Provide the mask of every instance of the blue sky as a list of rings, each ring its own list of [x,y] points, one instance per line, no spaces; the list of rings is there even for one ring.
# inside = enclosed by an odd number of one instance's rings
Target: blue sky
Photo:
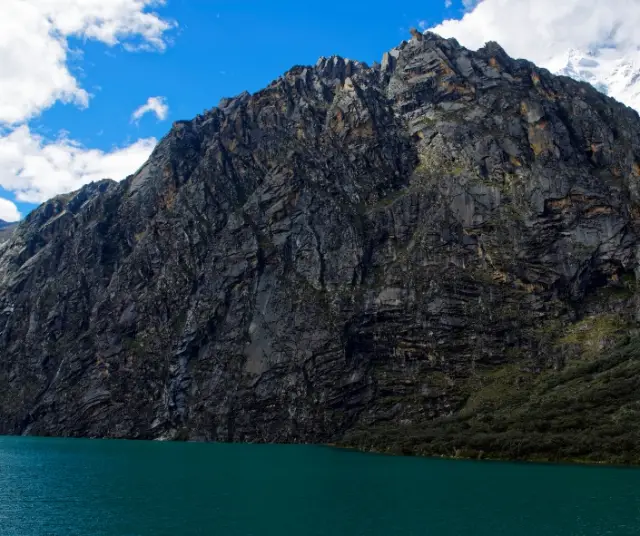
[[[543,24],[553,0],[463,0],[402,1],[327,0],[321,4],[287,0],[258,1],[180,0],[0,0],[0,64],[8,66],[0,76],[0,218],[13,219],[26,214],[45,199],[106,175],[119,180],[142,165],[156,141],[167,132],[173,120],[190,118],[217,104],[220,98],[258,90],[296,64],[314,64],[319,56],[339,55],[368,62],[379,61],[383,53],[409,37],[409,27],[437,28],[471,46],[481,46],[485,40],[496,39],[521,56],[534,57],[542,42],[548,47],[555,42],[549,28],[563,35],[568,32],[555,19]],[[148,113],[133,121],[132,114],[153,96],[167,104],[166,114]],[[546,41],[520,20],[512,23],[506,15],[507,8],[527,20],[539,15]],[[582,4],[602,5],[595,0],[566,1],[582,11]],[[580,37],[571,37],[570,45],[581,46]],[[609,30],[615,19],[594,32]],[[566,50],[566,42],[555,48]],[[621,5],[627,0],[610,0]],[[517,45],[527,41],[527,49]]]
[[[235,95],[245,90],[256,91],[296,64],[314,64],[319,56],[336,54],[366,61],[379,60],[384,52],[408,36],[408,28],[424,21],[437,24],[446,14],[456,15],[456,8],[445,9],[444,2],[408,2],[397,12],[389,1],[346,2],[331,0],[318,4],[290,0],[273,2],[249,1],[170,0],[158,13],[177,22],[180,26],[169,33],[170,44],[164,53],[130,53],[122,49],[107,49],[103,44],[90,42],[83,47],[83,85],[96,94],[88,111],[74,110],[72,106],[58,105],[43,115],[42,124],[68,128],[84,141],[97,142],[95,124],[104,131],[101,142],[122,141],[122,135],[141,136],[162,134],[164,128],[149,117],[136,128],[127,124],[132,110],[151,95],[165,95],[170,105],[169,120],[189,118],[215,105],[221,97]]]
[[[432,26],[448,17],[460,17],[464,8],[459,1],[446,8],[444,2],[403,2],[400,8],[388,1],[351,2],[328,0],[320,4],[289,0],[263,1],[168,0],[166,4],[153,7],[159,18],[174,22],[175,26],[162,34],[167,44],[163,51],[131,51],[122,46],[113,46],[83,36],[69,36],[67,42],[70,50],[66,63],[69,72],[91,96],[88,107],[58,101],[26,122],[32,135],[40,136],[45,142],[58,138],[61,132],[74,143],[88,149],[100,149],[106,153],[127,146],[139,139],[162,138],[174,120],[190,118],[217,104],[221,97],[236,95],[244,90],[255,92],[296,64],[314,64],[320,56],[340,55],[370,62],[381,59],[383,53],[408,37],[410,26]],[[131,121],[132,112],[153,96],[162,96],[169,107],[167,117],[162,121],[150,112],[136,122]],[[36,195],[18,195],[0,186],[0,196],[15,202],[23,216],[54,191],[49,189]],[[129,42],[142,41],[139,36],[133,35]]]
[[[320,4],[289,0],[261,1],[170,0],[157,12],[165,18],[175,20],[179,26],[168,33],[170,44],[163,53],[132,53],[93,42],[78,45],[85,51],[81,61],[83,86],[95,93],[91,108],[81,111],[69,106],[57,105],[42,116],[42,123],[53,128],[66,127],[83,140],[97,142],[95,124],[103,131],[101,143],[122,140],[123,135],[141,136],[162,134],[164,128],[149,118],[137,128],[127,124],[132,110],[152,95],[164,95],[170,104],[170,120],[189,118],[215,105],[221,97],[235,95],[245,90],[255,92],[296,64],[314,64],[319,56],[337,54],[365,61],[379,60],[384,52],[408,37],[408,27],[439,23],[446,16],[460,15],[463,5],[446,9],[444,2],[405,2],[401,10],[396,10],[392,2],[376,0],[351,2],[328,0]]]

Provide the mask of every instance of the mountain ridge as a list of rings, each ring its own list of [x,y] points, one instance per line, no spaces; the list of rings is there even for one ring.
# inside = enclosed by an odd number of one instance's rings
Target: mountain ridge
[[[599,366],[604,377],[635,369],[635,354],[614,348],[632,344],[637,322],[638,219],[640,215],[640,120],[636,112],[602,95],[587,84],[555,76],[524,60],[513,60],[494,42],[474,53],[430,33],[402,43],[373,66],[337,57],[322,58],[313,66],[296,66],[261,91],[229,99],[194,120],[177,122],[137,173],[118,183],[106,179],[44,203],[24,220],[0,252],[0,433],[232,441],[336,442],[368,449],[452,455],[463,452],[486,456],[638,460],[629,438],[639,434],[633,418],[639,406],[633,390],[623,398],[603,385],[590,383],[579,392],[604,395],[609,409],[590,444],[574,440],[588,429],[593,412],[575,409],[576,419],[530,435],[545,441],[524,443],[526,423],[507,420],[523,412],[535,392],[547,401],[551,382],[564,387],[574,370]],[[628,393],[636,378],[617,377]],[[546,405],[540,421],[556,422]]]
[[[7,222],[0,219],[0,242],[8,239],[11,235],[17,226],[19,222]]]

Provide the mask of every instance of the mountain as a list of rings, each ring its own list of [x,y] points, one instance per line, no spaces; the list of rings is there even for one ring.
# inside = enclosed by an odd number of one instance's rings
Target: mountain
[[[513,60],[494,42],[474,53],[436,35],[416,33],[372,66],[338,57],[321,58],[315,66],[296,66],[261,91],[228,99],[193,120],[176,122],[141,169],[121,182],[104,180],[46,202],[28,216],[0,249],[0,433],[97,437],[272,442],[322,442],[390,452],[539,459],[640,460],[640,378],[637,286],[640,212],[640,119],[637,113],[578,81],[553,75],[524,60]]]
[[[559,74],[569,76],[577,80],[588,82],[600,91],[635,109],[640,111],[640,52],[622,53],[614,49],[601,48],[585,52],[573,49],[568,52],[565,65],[555,72]]]
[[[0,220],[0,242],[7,240],[11,235],[17,226],[17,222],[7,222],[1,219]]]

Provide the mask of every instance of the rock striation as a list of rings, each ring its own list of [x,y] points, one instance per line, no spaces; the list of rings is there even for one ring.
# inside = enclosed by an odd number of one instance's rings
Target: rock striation
[[[510,57],[494,42],[475,52],[430,33],[415,35],[372,66],[338,57],[321,58],[315,66],[297,66],[254,95],[244,93],[189,121],[177,121],[141,169],[121,182],[104,180],[48,201],[32,212],[0,247],[0,433],[101,437],[273,442],[333,442],[370,449],[450,455],[636,460],[640,424],[639,355],[634,348],[638,311],[640,192],[640,119],[637,113],[583,84]]]

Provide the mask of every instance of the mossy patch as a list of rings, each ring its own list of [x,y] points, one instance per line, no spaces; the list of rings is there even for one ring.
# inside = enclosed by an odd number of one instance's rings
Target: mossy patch
[[[472,407],[453,417],[421,422],[402,427],[388,423],[364,430],[354,430],[344,438],[343,443],[365,449],[401,454],[414,454],[472,458],[623,463],[640,463],[640,428],[637,423],[640,416],[640,339],[636,338],[624,342],[614,349],[604,352],[592,361],[575,364],[559,372],[548,370],[527,376],[524,382],[517,380],[523,372],[510,365],[489,374],[479,391],[467,403],[473,402]]]
[[[623,339],[626,335],[627,323],[621,315],[612,313],[589,316],[572,325],[567,329],[566,334],[558,339],[557,343],[560,345],[569,345],[577,347],[581,358],[592,359],[598,356],[602,350],[615,344]]]
[[[500,406],[507,399],[514,400],[526,395],[526,391],[530,386],[533,380],[533,374],[521,364],[514,363],[483,373],[475,375],[469,379],[465,390],[471,393],[465,405],[460,414],[464,416],[479,411],[486,411]]]

